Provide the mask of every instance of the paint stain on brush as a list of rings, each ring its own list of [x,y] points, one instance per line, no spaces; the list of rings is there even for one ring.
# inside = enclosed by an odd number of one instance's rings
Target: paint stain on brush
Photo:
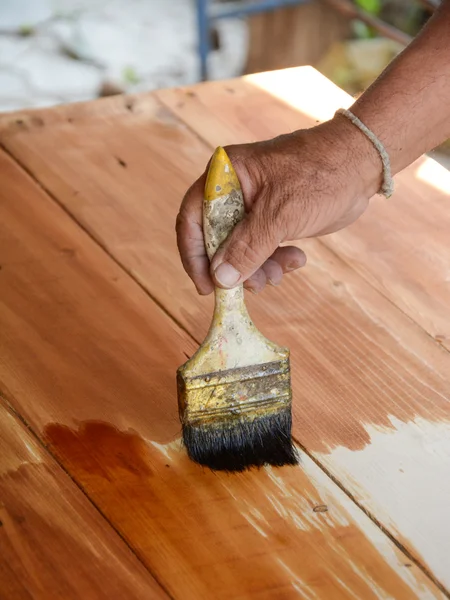
[[[333,505],[332,493],[329,489],[319,490],[303,468],[265,469],[237,475],[210,472],[192,463],[187,457],[178,439],[165,445],[144,440],[132,431],[121,431],[106,423],[90,421],[80,424],[78,429],[51,423],[45,430],[46,443],[102,512],[118,529],[144,562],[173,595],[187,599],[210,598],[227,599],[239,592],[239,597],[276,598],[297,598],[299,586],[307,590],[310,598],[337,599],[355,597],[369,600],[384,596],[407,600],[415,598],[413,590],[361,529],[354,519],[335,500],[332,510],[315,512],[313,508]],[[405,571],[413,582],[423,583],[421,573],[415,567]],[[396,564],[403,564],[405,558],[392,546],[391,553],[398,553]]]

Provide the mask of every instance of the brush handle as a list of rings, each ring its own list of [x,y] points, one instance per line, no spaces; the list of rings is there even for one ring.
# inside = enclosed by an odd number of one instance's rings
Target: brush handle
[[[231,163],[224,149],[219,147],[213,155],[208,172],[205,188],[203,208],[203,225],[205,245],[208,257],[211,260],[218,248],[231,232],[239,221],[243,218],[245,213],[243,196],[239,181]]]
[[[263,336],[254,325],[246,309],[243,286],[239,285],[232,289],[215,288],[215,304],[213,318],[206,338],[196,353],[185,365],[183,375],[192,374],[199,376],[226,370],[257,365],[263,365],[288,358],[289,351],[279,347]],[[204,237],[207,254],[211,260],[219,247],[245,215],[243,195],[237,176],[229,159],[223,148],[218,148],[212,157],[205,186],[203,208],[203,221]]]

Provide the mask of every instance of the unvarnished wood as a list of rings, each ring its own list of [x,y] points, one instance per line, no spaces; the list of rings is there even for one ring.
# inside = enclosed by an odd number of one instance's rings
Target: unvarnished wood
[[[215,598],[402,598],[442,597],[436,587],[385,535],[305,454],[302,467],[254,472],[233,476],[208,472],[189,461],[180,445],[174,378],[175,369],[192,351],[195,345],[89,237],[11,161],[0,155],[2,178],[0,216],[3,226],[0,240],[2,295],[0,319],[1,384],[11,402],[45,441],[71,475],[118,530],[173,597],[182,599]]]
[[[446,500],[450,494],[450,454],[449,355],[317,240],[306,244],[310,265],[301,273],[289,278],[281,288],[248,300],[257,325],[269,338],[290,347],[293,359],[295,434],[308,451],[314,454],[354,497],[442,581],[450,585],[447,557],[450,550],[450,524],[446,515]],[[39,113],[40,125],[26,118],[7,139],[10,148],[54,195],[200,342],[209,323],[210,301],[199,299],[181,268],[175,245],[173,226],[181,195],[205,164],[211,150],[148,95],[134,100],[113,99],[90,106],[80,106]],[[211,112],[205,112],[206,130],[220,130],[225,125]],[[285,110],[281,104],[273,110]]]
[[[5,600],[34,599],[109,599],[113,598],[150,599],[169,598],[152,577],[68,476],[11,411],[0,400],[0,598]]]
[[[422,158],[396,177],[396,192],[389,201],[379,197],[373,199],[367,213],[354,224],[342,231],[322,239],[324,243],[346,261],[437,340],[450,350],[450,279],[448,275],[450,262],[450,172],[430,159]],[[337,108],[351,105],[351,98],[316,71],[308,67],[255,75],[231,82],[207,84],[192,90],[164,90],[157,94],[159,98],[211,145],[236,143],[268,138],[303,127],[310,127],[320,121],[331,117]]]

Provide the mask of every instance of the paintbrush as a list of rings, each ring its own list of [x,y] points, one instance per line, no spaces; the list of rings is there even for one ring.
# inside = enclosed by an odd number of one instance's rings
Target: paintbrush
[[[184,443],[191,460],[215,470],[242,471],[253,466],[297,464],[297,456],[291,437],[291,395],[289,350],[276,345],[264,337],[251,321],[245,305],[243,285],[230,290],[215,288],[215,307],[212,322],[206,339],[193,356],[177,371],[179,411]],[[210,261],[220,245],[244,215],[244,201],[238,178],[224,149],[219,147],[212,157],[205,186],[203,209],[203,226],[206,251]]]

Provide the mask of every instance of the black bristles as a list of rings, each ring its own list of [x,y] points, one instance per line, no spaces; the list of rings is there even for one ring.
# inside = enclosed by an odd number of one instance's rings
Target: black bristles
[[[240,472],[253,467],[294,465],[298,463],[298,456],[291,438],[291,430],[292,420],[290,407],[273,414],[251,420],[242,419],[229,423],[224,426],[217,422],[209,424],[183,425],[183,440],[190,458],[194,461],[213,470],[218,470],[232,472]]]

